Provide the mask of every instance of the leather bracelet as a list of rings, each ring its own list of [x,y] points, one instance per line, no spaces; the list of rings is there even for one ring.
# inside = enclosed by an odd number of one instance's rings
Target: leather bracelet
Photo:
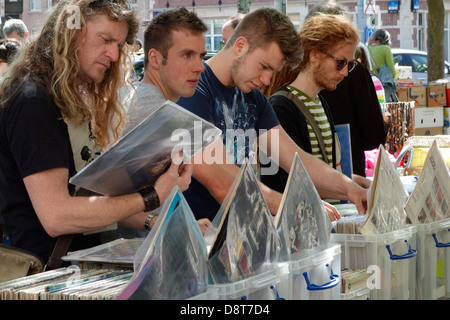
[[[150,222],[155,216],[159,215],[156,213],[152,213],[148,215],[144,223],[144,227],[146,231],[150,231],[150,229],[151,231]]]
[[[144,212],[149,212],[159,207],[160,205],[160,201],[157,193],[154,187],[146,187],[140,190],[139,191],[139,192],[143,199],[145,206]]]

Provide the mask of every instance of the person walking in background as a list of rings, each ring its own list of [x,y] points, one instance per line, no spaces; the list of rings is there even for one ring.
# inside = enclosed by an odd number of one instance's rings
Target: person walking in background
[[[5,23],[3,27],[3,33],[6,39],[15,39],[23,43],[27,43],[28,41],[28,36],[29,32],[28,29],[23,21],[19,19],[10,19],[5,22]]]
[[[373,74],[379,78],[383,85],[385,93],[385,98],[387,102],[393,102],[398,101],[397,95],[397,91],[394,80],[396,73],[394,59],[390,46],[391,42],[391,38],[389,32],[383,29],[376,29],[369,38],[369,49],[371,57],[372,67]]]
[[[355,54],[355,59],[365,67],[369,72],[371,76],[377,95],[378,100],[380,104],[384,103],[386,102],[385,98],[385,94],[383,86],[381,82],[374,74],[371,68],[369,59],[365,50],[360,46],[359,45],[356,49]]]

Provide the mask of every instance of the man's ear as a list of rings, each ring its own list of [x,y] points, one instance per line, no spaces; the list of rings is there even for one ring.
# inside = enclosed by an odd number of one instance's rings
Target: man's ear
[[[160,52],[153,48],[149,50],[148,55],[148,64],[154,69],[158,70],[160,67],[160,65],[162,62],[163,57],[162,56]]]
[[[323,57],[323,53],[318,50],[312,50],[309,54],[310,65],[314,66],[315,67],[320,64]]]
[[[242,36],[235,41],[234,46],[234,51],[237,56],[244,54],[248,51],[249,47],[248,39],[246,37]]]
[[[314,63],[318,62],[319,60],[320,62],[321,56],[324,54],[322,53],[318,50],[312,50],[310,53],[310,57],[309,57],[311,62]]]

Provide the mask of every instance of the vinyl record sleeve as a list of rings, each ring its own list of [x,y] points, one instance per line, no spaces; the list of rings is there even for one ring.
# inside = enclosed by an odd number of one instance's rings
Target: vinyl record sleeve
[[[368,216],[365,222],[360,228],[359,233],[364,234],[381,234],[397,230],[405,226],[407,221],[407,216],[404,207],[408,198],[408,194],[401,181],[383,146],[381,144],[378,149],[378,156],[373,180],[368,192]]]
[[[331,229],[331,223],[324,207],[321,199],[309,175],[303,165],[297,153],[296,153],[292,163],[283,197],[274,222],[280,237],[281,244],[280,261],[296,260],[307,256],[317,251],[322,250],[328,245]]]
[[[429,223],[445,219],[450,217],[450,177],[448,169],[437,142],[434,141],[428,153],[418,180],[405,206],[405,209],[412,224],[416,224]]]
[[[206,257],[206,249],[200,228],[182,193],[178,187],[174,187],[171,194],[165,201],[155,224],[138,250],[134,258],[134,275],[122,292],[114,299],[119,300],[178,300],[192,297],[207,291],[207,277],[208,273]]]
[[[259,186],[254,170],[246,157],[245,162],[235,180],[212,223],[211,229],[206,234],[213,233],[214,237],[208,252],[208,265],[214,284],[229,283],[248,278],[254,275],[259,274],[271,268],[278,257],[280,242],[273,221],[273,216],[271,215]]]
[[[117,264],[126,264],[133,265],[134,257],[137,251],[142,244],[144,238],[125,239],[121,238],[90,248],[71,252],[60,258],[64,261],[68,261],[77,262],[82,261]]]
[[[142,122],[121,138],[111,147],[90,163],[69,180],[70,183],[83,188],[103,195],[114,196],[133,193],[145,186],[152,186],[160,175],[164,173],[171,164],[172,154],[178,151],[183,151],[183,161],[190,161],[194,154],[218,139],[222,133],[220,129],[171,101],[167,101],[146,118]]]

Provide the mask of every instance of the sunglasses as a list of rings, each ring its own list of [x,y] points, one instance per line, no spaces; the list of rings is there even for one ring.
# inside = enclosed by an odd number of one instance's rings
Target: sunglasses
[[[321,52],[335,60],[337,63],[337,70],[339,71],[343,69],[347,64],[348,66],[348,73],[350,73],[356,66],[358,62],[356,60],[352,60],[348,61],[345,59],[339,59],[328,53],[324,50],[321,50]]]

